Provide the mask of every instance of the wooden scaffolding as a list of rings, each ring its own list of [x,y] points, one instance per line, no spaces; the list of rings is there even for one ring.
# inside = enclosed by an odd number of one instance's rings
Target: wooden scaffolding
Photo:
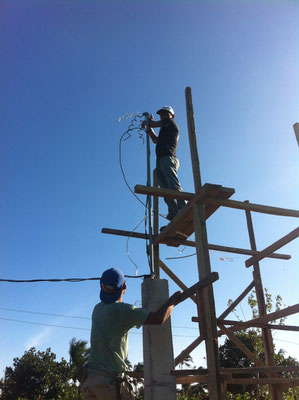
[[[275,366],[274,351],[271,329],[280,329],[298,332],[299,326],[279,325],[271,324],[271,321],[299,312],[299,303],[279,311],[267,314],[262,281],[259,264],[265,257],[286,260],[290,259],[290,255],[275,252],[299,236],[299,227],[261,251],[257,250],[251,216],[251,212],[255,212],[290,217],[299,217],[299,211],[233,200],[229,198],[235,193],[234,189],[211,184],[202,185],[197,147],[192,100],[191,88],[187,87],[185,91],[188,129],[195,193],[190,193],[158,188],[156,179],[154,175],[154,187],[135,185],[135,193],[154,196],[154,231],[152,236],[154,272],[155,277],[159,278],[161,268],[182,290],[186,291],[186,286],[159,257],[159,246],[163,244],[175,247],[182,245],[196,248],[199,281],[205,281],[211,277],[209,250],[215,250],[251,256],[245,262],[246,268],[253,267],[253,280],[231,305],[217,318],[215,309],[213,287],[211,283],[190,296],[197,306],[198,315],[192,318],[192,322],[197,322],[199,326],[199,336],[184,350],[173,359],[175,367],[187,357],[200,343],[205,342],[207,361],[207,370],[201,370],[201,374],[196,370],[173,370],[168,373],[175,377],[177,384],[198,382],[207,384],[210,400],[225,400],[227,384],[269,385],[272,400],[282,400],[282,392],[288,388],[299,385],[299,378],[283,378],[277,376],[282,372],[299,371],[299,366]],[[221,207],[235,208],[245,211],[247,225],[251,248],[245,249],[209,244],[207,238],[206,220]],[[220,368],[218,345],[218,337],[225,335],[256,365],[249,368]],[[159,213],[158,204],[158,197],[164,197],[188,200],[187,204],[179,214],[159,233],[158,217]],[[259,314],[258,318],[243,322],[225,319],[230,313],[252,289],[255,289]],[[237,338],[234,333],[249,327],[256,327],[261,328],[265,357],[265,365]],[[142,239],[150,239],[146,234],[113,229],[103,228],[101,232]],[[246,374],[254,374],[255,378],[241,377]],[[188,239],[194,232],[195,236],[194,241]],[[233,375],[238,374],[238,378]]]

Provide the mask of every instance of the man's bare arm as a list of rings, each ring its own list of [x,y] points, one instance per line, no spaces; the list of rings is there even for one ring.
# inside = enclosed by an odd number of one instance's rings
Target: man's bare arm
[[[155,132],[154,132],[152,128],[150,128],[148,132],[149,135],[154,144],[156,144],[158,139],[158,137]]]
[[[163,305],[155,312],[150,312],[145,322],[144,321],[144,325],[158,325],[162,324],[169,318],[174,307],[178,302],[177,302],[182,293],[181,291],[177,291],[169,298],[167,302]]]
[[[148,133],[150,137],[154,144],[156,144],[158,139],[158,137],[152,128],[161,128],[162,126],[161,121],[157,121],[149,120],[149,128]],[[146,127],[145,122],[142,123],[142,128],[144,128]]]

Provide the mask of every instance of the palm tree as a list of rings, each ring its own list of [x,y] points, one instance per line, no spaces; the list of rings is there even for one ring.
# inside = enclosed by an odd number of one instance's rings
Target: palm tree
[[[183,369],[183,367],[190,368],[193,363],[193,358],[189,355],[188,355],[179,363],[180,369]]]
[[[125,362],[127,366],[127,370],[129,371],[132,370],[132,364],[128,358],[127,359],[126,357]]]
[[[74,336],[70,342],[69,352],[70,358],[70,367],[73,371],[74,376],[73,380],[75,381],[77,379],[78,373],[80,369],[87,361],[90,349],[87,346],[87,341],[81,340],[77,340]]]

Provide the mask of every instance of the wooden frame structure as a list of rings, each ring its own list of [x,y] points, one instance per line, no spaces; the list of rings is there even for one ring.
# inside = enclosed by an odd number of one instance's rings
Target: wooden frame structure
[[[164,244],[175,247],[182,245],[196,247],[199,280],[206,280],[211,274],[209,250],[246,254],[251,256],[245,263],[246,268],[253,267],[253,280],[230,306],[216,319],[213,289],[212,284],[189,296],[197,304],[198,316],[191,319],[199,324],[199,336],[184,350],[175,359],[176,366],[189,355],[200,343],[205,342],[207,359],[207,370],[201,370],[204,374],[199,375],[199,370],[174,370],[169,372],[176,377],[176,383],[186,383],[199,382],[208,384],[210,400],[221,400],[226,399],[226,390],[227,384],[255,384],[269,385],[272,400],[282,400],[282,391],[290,387],[299,385],[299,378],[278,378],[278,372],[299,371],[299,367],[276,367],[274,361],[274,350],[271,329],[281,329],[293,331],[298,331],[299,327],[295,326],[268,324],[272,321],[299,312],[299,304],[284,309],[267,315],[259,262],[266,257],[288,260],[290,255],[275,252],[299,236],[299,227],[261,251],[257,250],[251,216],[251,212],[256,212],[289,217],[299,217],[299,211],[244,202],[229,199],[236,192],[231,188],[227,188],[217,185],[206,184],[202,186],[196,140],[192,101],[191,88],[187,87],[185,92],[189,138],[195,193],[190,193],[158,188],[156,179],[154,175],[154,188],[140,185],[135,186],[136,193],[154,196],[154,218],[153,251],[154,273],[157,279],[160,275],[160,267],[184,292],[189,288],[159,259],[159,245]],[[251,248],[243,249],[209,244],[207,240],[206,221],[220,206],[244,210],[247,224]],[[221,369],[219,360],[218,339],[221,335],[225,335],[254,363],[256,367],[237,369]],[[188,200],[188,204],[184,208],[167,226],[163,231],[159,234],[158,217],[159,213],[158,204],[158,197],[168,197]],[[265,365],[260,361],[233,333],[249,327],[261,327],[265,356]],[[256,293],[259,315],[256,319],[244,322],[228,320],[226,318],[229,314],[245,297],[254,288]],[[101,232],[143,239],[149,238],[146,234],[103,228]],[[257,374],[255,378],[236,378],[232,376],[237,373],[241,375],[250,373]],[[195,232],[195,241],[188,240],[189,236]],[[258,377],[260,372],[264,373],[265,378]]]

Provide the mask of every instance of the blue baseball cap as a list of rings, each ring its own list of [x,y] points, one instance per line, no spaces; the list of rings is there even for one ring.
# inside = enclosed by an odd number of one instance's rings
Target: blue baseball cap
[[[108,304],[116,302],[120,298],[123,287],[125,282],[125,278],[123,273],[119,269],[112,268],[105,271],[100,279],[100,287],[101,285],[100,297],[101,301]]]

